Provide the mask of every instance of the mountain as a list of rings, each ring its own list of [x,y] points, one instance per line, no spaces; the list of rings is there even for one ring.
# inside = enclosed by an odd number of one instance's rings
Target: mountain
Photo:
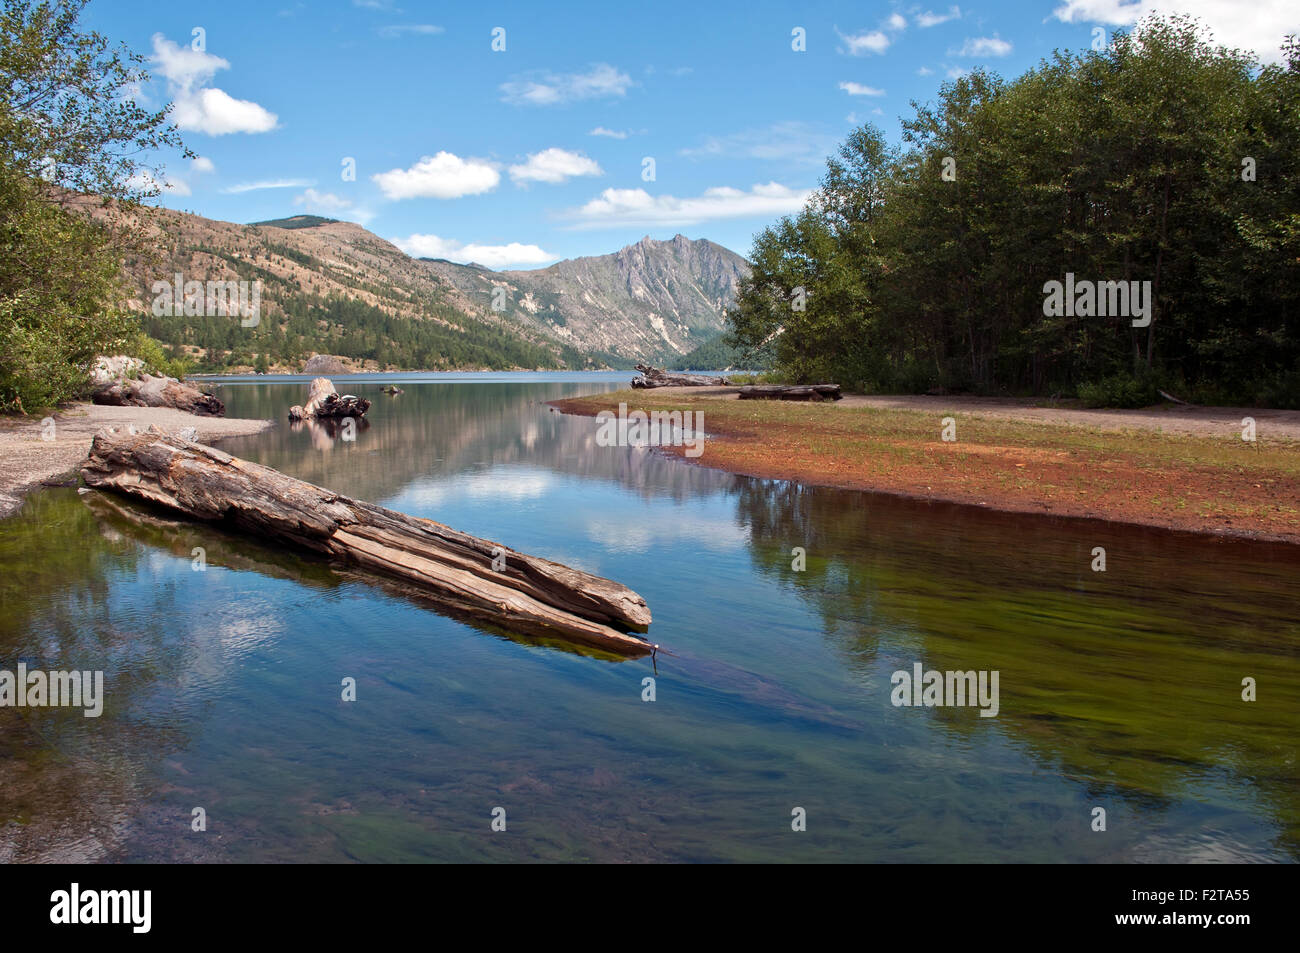
[[[477,266],[459,265],[441,260],[423,259],[430,269],[471,297],[490,297],[496,288],[504,288],[504,314],[584,350],[618,355],[631,360],[663,361],[689,352],[722,332],[724,310],[733,303],[739,281],[750,273],[750,266],[740,255],[707,240],[691,240],[680,234],[667,242],[646,238],[609,255],[570,259],[538,270],[493,272]]]
[[[679,235],[667,242],[646,238],[613,254],[562,261],[543,270],[502,272],[441,260],[413,259],[391,243],[355,224],[305,214],[245,226],[158,208],[140,221],[156,254],[127,260],[126,272],[134,291],[128,307],[145,313],[146,330],[157,339],[185,352],[205,370],[253,367],[295,370],[313,353],[338,354],[359,369],[575,368],[630,365],[638,361],[665,361],[717,336],[739,281],[750,269],[742,257],[716,244]],[[166,313],[173,295],[154,291],[157,281],[171,282],[178,272],[185,281],[261,281],[259,325],[250,329],[230,317]]]

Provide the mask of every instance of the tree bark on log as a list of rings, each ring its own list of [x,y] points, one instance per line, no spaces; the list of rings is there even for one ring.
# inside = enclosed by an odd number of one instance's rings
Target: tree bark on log
[[[339,395],[331,381],[324,377],[318,377],[311,381],[306,406],[295,405],[290,408],[289,415],[291,420],[322,418],[363,417],[372,405],[369,400],[349,395]]]
[[[87,487],[113,491],[162,505],[196,519],[210,521],[323,554],[412,584],[448,608],[525,634],[562,638],[627,656],[649,655],[654,646],[624,629],[645,631],[652,619],[643,597],[618,583],[455,530],[443,524],[355,500],[155,428],[146,433],[101,430],[81,471]]]
[[[764,399],[802,401],[821,401],[826,400],[835,401],[841,399],[841,387],[837,384],[815,384],[811,385],[747,385],[739,388],[739,399]]]
[[[730,382],[724,377],[714,377],[702,375],[672,374],[660,369],[637,363],[634,367],[642,374],[631,382],[633,388],[651,388],[671,386],[726,386]]]

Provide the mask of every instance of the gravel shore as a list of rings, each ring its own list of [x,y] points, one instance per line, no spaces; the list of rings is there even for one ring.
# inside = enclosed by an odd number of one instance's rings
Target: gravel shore
[[[43,485],[58,484],[75,479],[75,470],[87,455],[94,435],[102,428],[132,426],[141,431],[154,424],[171,432],[194,426],[199,441],[207,443],[224,437],[254,434],[274,426],[274,421],[197,416],[170,408],[103,406],[79,402],[54,414],[52,426],[40,419],[29,418],[0,420],[0,519],[9,515],[21,507],[25,494]],[[52,440],[43,437],[52,432]]]

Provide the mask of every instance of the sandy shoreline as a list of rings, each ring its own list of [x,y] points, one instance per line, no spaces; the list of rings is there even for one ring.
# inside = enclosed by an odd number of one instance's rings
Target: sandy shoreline
[[[61,483],[75,478],[75,471],[88,454],[94,434],[106,427],[134,427],[141,431],[154,424],[172,432],[193,426],[200,442],[209,443],[220,438],[258,433],[274,425],[274,421],[200,416],[169,408],[119,407],[77,403],[53,414],[53,440],[42,439],[49,428],[41,419],[0,419],[0,518],[9,516],[20,507],[26,494],[44,485]]]

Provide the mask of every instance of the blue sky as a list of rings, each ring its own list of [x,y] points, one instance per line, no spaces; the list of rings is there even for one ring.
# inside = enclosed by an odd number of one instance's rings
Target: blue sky
[[[154,80],[139,96],[153,106],[174,102],[174,118],[199,162],[166,156],[166,206],[241,223],[307,212],[359,222],[409,252],[502,267],[540,267],[562,258],[607,253],[644,236],[707,238],[745,254],[756,231],[798,206],[820,177],[826,156],[855,124],[870,121],[896,140],[910,100],[931,100],[944,80],[979,64],[1013,77],[1059,48],[1087,48],[1097,26],[1109,31],[1152,9],[1198,14],[1223,41],[1274,60],[1283,33],[1300,31],[1300,4],[1285,0],[1005,0],[999,3],[714,3],[655,0],[555,4],[421,3],[404,0],[233,0],[160,4],[92,0],[83,22],[149,57]],[[803,29],[804,50],[796,50],[795,28]]]

